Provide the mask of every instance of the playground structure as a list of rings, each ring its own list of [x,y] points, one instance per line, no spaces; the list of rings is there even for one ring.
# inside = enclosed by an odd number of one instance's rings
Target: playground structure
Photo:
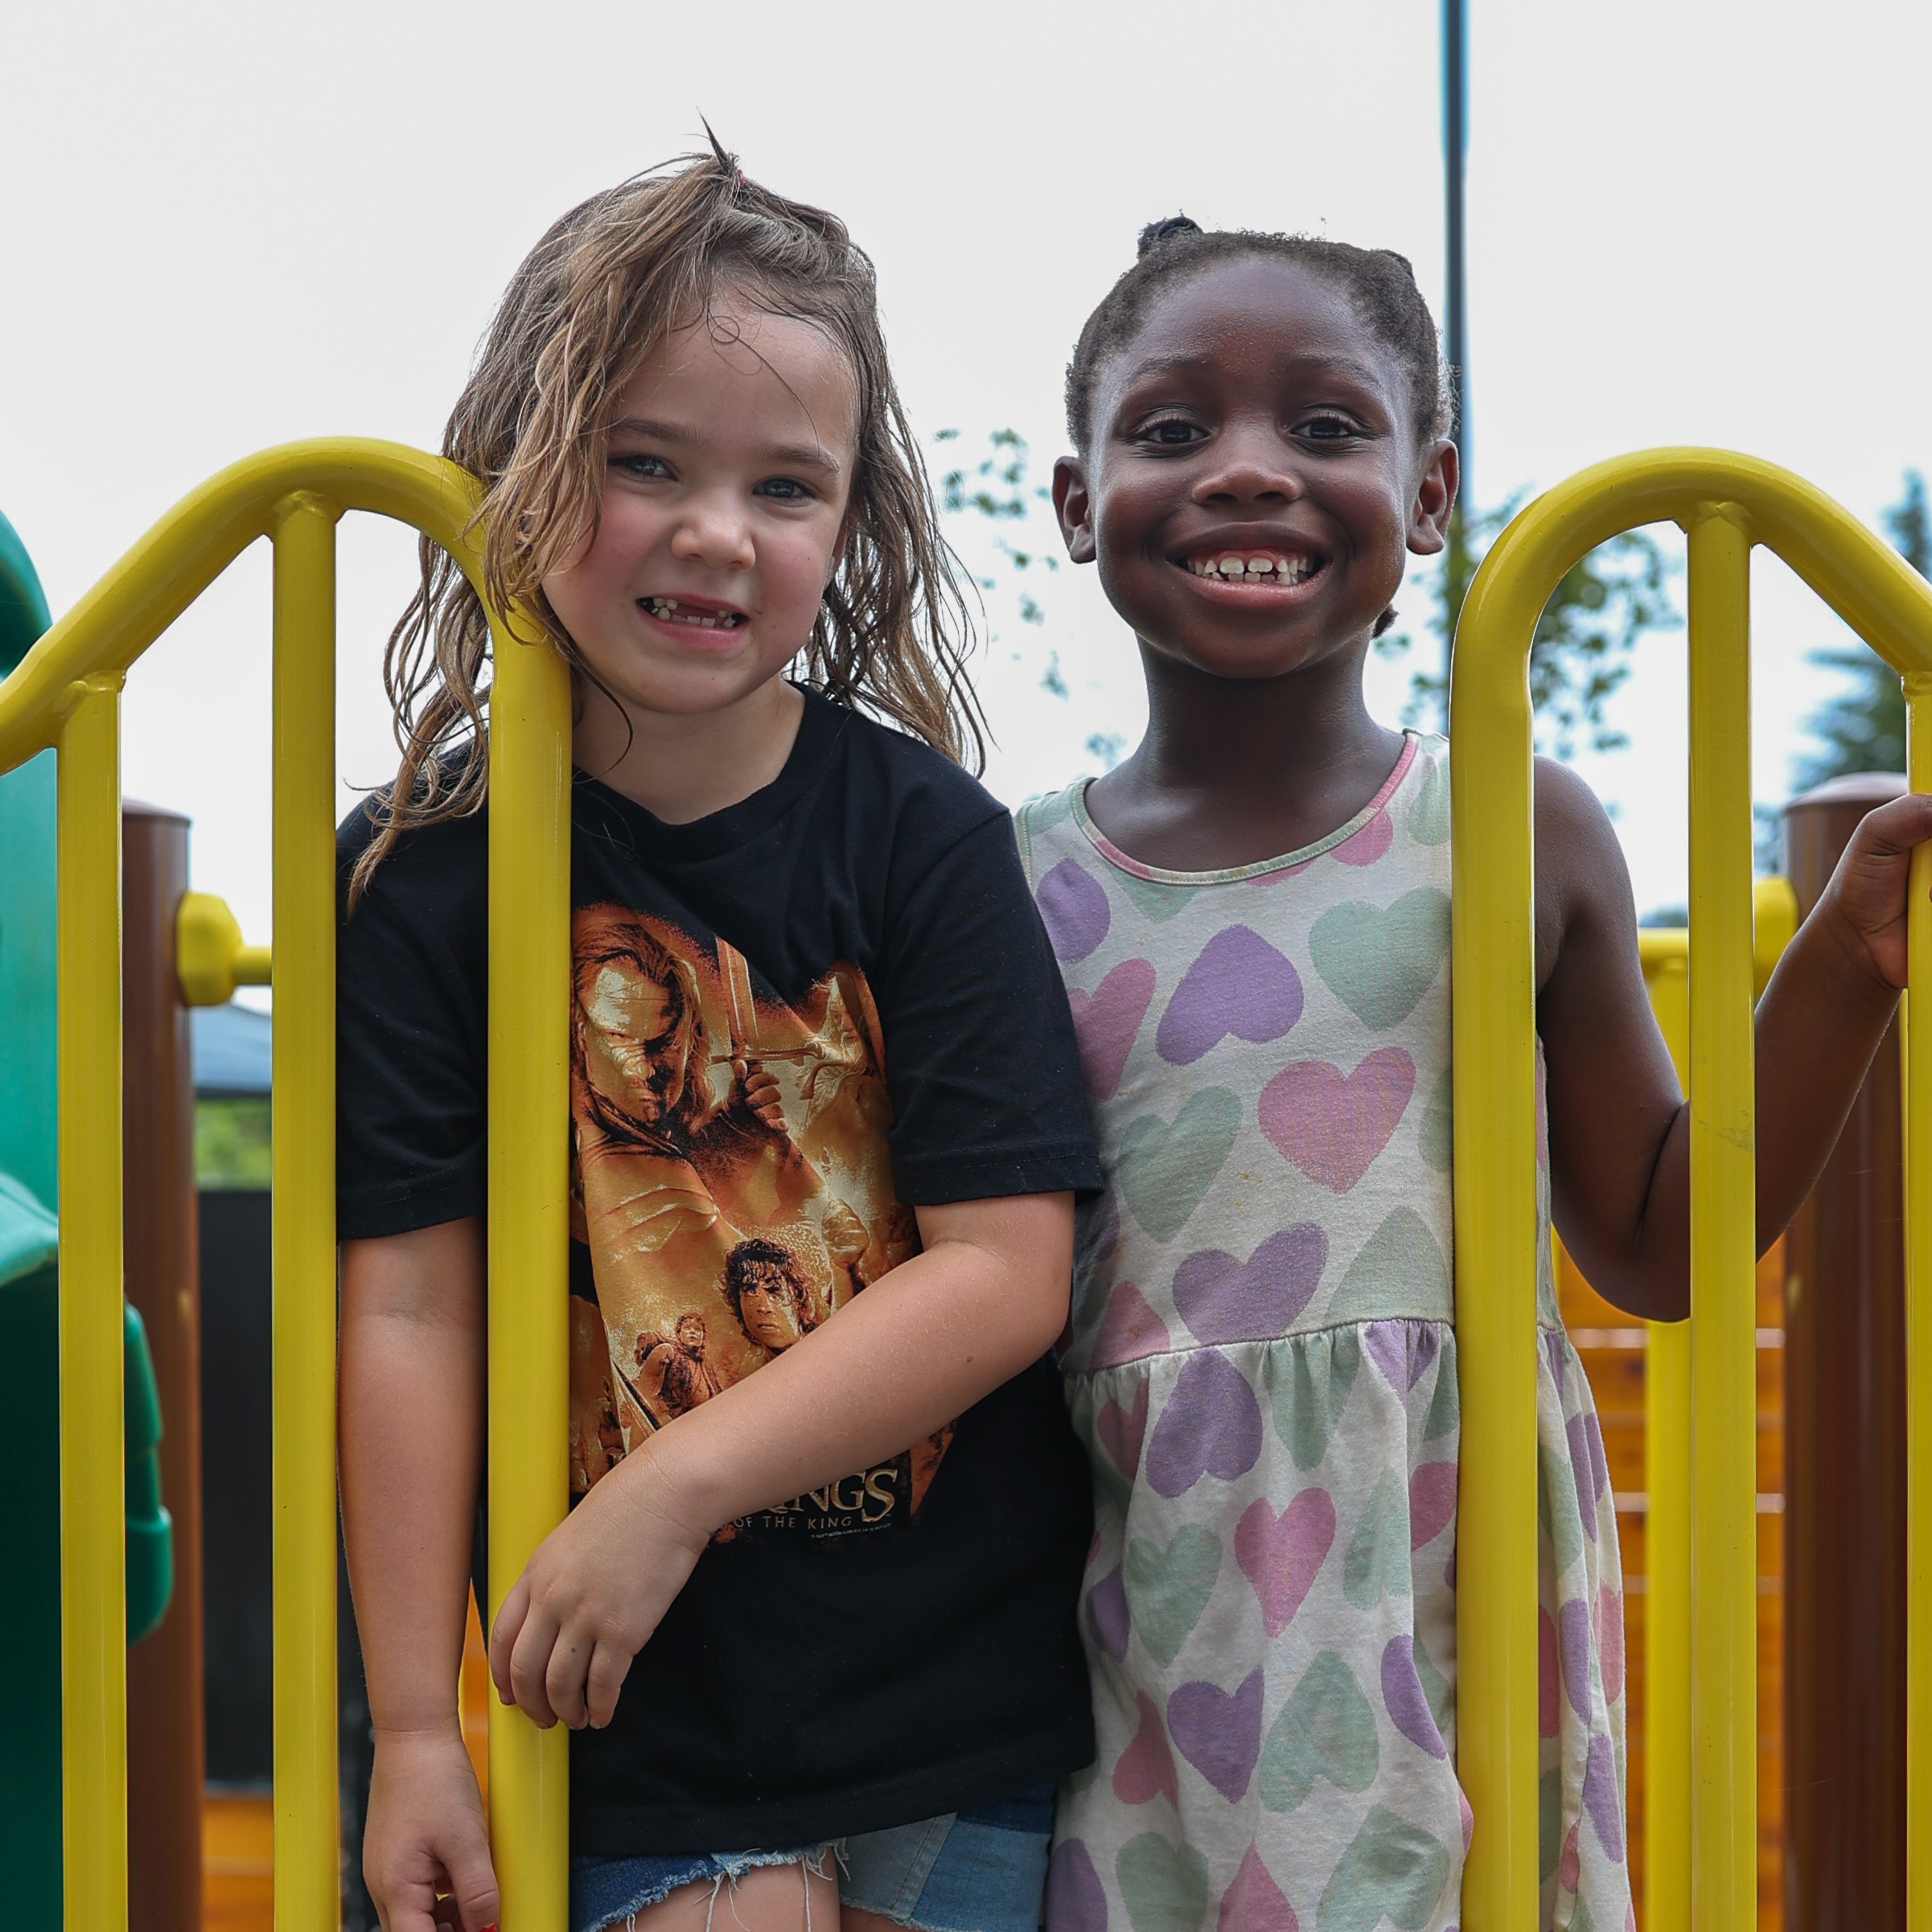
[[[1465,1399],[1460,1566],[1460,1772],[1481,1823],[1464,1886],[1468,1932],[1534,1924],[1538,1895],[1529,638],[1549,588],[1576,558],[1618,530],[1666,518],[1691,534],[1692,922],[1696,968],[1683,981],[1693,1113],[1693,1317],[1651,1335],[1647,1928],[1741,1927],[1755,1922],[1754,1243],[1751,1161],[1752,832],[1748,781],[1747,559],[1753,541],[1774,549],[1905,676],[1912,703],[1912,784],[1932,786],[1932,591],[1852,518],[1774,468],[1713,451],[1659,451],[1601,466],[1538,500],[1499,539],[1470,595],[1455,666],[1457,1280],[1483,1285],[1458,1311]],[[126,668],[249,542],[274,543],[275,1915],[279,1932],[333,1932],[337,1922],[333,1331],[334,524],[351,509],[409,521],[443,545],[476,582],[470,479],[435,459],[385,444],[320,442],[269,452],[224,471],[171,513],[55,627],[0,691],[0,769],[53,746],[59,753],[63,1705],[68,1922],[109,1930],[126,1924],[121,1498],[117,1457],[72,1453],[86,1396],[119,1385],[121,1138],[86,1128],[120,1116],[118,688]],[[491,612],[490,1597],[499,1601],[564,1503],[565,1115],[569,691],[561,662]],[[1909,1222],[1911,1932],[1932,1929],[1932,1227]],[[489,1798],[507,1932],[563,1932],[565,1738],[490,1711]],[[1932,1026],[1921,1025],[1909,1062],[1908,1201],[1932,1202]],[[206,976],[207,994],[266,964],[205,906],[193,911],[183,964]],[[1914,865],[1913,984],[1932,989],[1931,853]],[[1788,909],[1766,902],[1755,951],[1773,957]],[[1651,942],[1653,975],[1673,975],[1687,942]]]

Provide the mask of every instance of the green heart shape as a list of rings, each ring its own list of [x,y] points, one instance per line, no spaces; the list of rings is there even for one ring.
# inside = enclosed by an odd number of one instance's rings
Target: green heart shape
[[[1404,1205],[1390,1211],[1350,1263],[1330,1297],[1322,1317],[1328,1325],[1382,1318],[1391,1306],[1436,1309],[1445,1320],[1453,1312],[1449,1267],[1441,1247],[1426,1222],[1412,1208]]]
[[[1436,1172],[1449,1174],[1453,1169],[1453,1136],[1452,1069],[1445,1068],[1436,1085],[1427,1104],[1420,1133],[1419,1152],[1425,1163]]]
[[[1360,1609],[1372,1610],[1385,1595],[1406,1598],[1412,1593],[1410,1506],[1406,1483],[1392,1470],[1384,1470],[1346,1551],[1343,1568],[1343,1589],[1349,1601]]]
[[[1198,1932],[1205,1916],[1207,1901],[1207,1868],[1202,1855],[1189,1845],[1173,1845],[1156,1832],[1140,1833],[1123,1845],[1116,1859],[1116,1878],[1135,1932]]]
[[[1117,870],[1111,876],[1137,910],[1156,923],[1164,923],[1185,910],[1198,888],[1164,881],[1145,880],[1134,874]]]
[[[1362,1792],[1372,1785],[1379,1764],[1375,1712],[1342,1656],[1330,1650],[1318,1654],[1281,1709],[1270,1730],[1260,1762],[1258,1792],[1264,1807],[1283,1813],[1296,1809],[1324,1777],[1346,1792]]]
[[[1433,763],[1424,779],[1409,812],[1407,828],[1410,837],[1419,845],[1433,845],[1442,844],[1449,838],[1452,828],[1450,779],[1447,762],[1439,759]]]
[[[1372,1031],[1385,1030],[1408,1017],[1436,979],[1447,952],[1450,937],[1450,903],[1448,895],[1434,886],[1420,886],[1404,894],[1386,910],[1363,901],[1349,901],[1332,907],[1315,921],[1309,935],[1310,956],[1322,980]]]
[[[1270,1349],[1264,1359],[1264,1377],[1270,1395],[1275,1428],[1300,1470],[1312,1471],[1322,1462],[1334,1429],[1342,1414],[1360,1363],[1359,1332],[1345,1325],[1295,1338],[1293,1346],[1285,1350]]]
[[[1121,1132],[1116,1169],[1119,1191],[1139,1223],[1158,1239],[1165,1241],[1178,1233],[1203,1199],[1235,1144],[1241,1120],[1240,1104],[1232,1091],[1213,1087],[1194,1094],[1182,1108],[1170,1126],[1152,1114],[1130,1121]]]
[[[1316,1910],[1316,1932],[1378,1932],[1387,1920],[1404,1932],[1420,1932],[1434,1914],[1452,1872],[1449,1852],[1428,1832],[1383,1805],[1374,1806],[1330,1877]]]
[[[1222,1544],[1213,1531],[1199,1525],[1185,1525],[1165,1548],[1151,1538],[1135,1537],[1129,1542],[1124,1556],[1123,1579],[1132,1627],[1149,1653],[1164,1667],[1171,1664],[1208,1601],[1219,1572]]]

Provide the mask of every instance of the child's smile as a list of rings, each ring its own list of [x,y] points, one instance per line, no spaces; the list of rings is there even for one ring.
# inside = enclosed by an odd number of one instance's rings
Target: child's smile
[[[1219,676],[1248,680],[1285,675],[1365,642],[1400,585],[1408,552],[1440,549],[1449,501],[1433,449],[1420,443],[1400,368],[1338,287],[1294,263],[1257,257],[1215,265],[1161,293],[1099,376],[1092,450],[1055,475],[1063,523],[1075,561],[1096,561],[1109,598],[1150,649]]]

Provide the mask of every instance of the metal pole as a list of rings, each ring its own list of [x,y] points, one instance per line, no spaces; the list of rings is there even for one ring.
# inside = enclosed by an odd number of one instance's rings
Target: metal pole
[[[1447,726],[1449,656],[1455,624],[1471,573],[1465,533],[1466,516],[1473,506],[1467,350],[1465,177],[1468,129],[1468,47],[1465,0],[1443,0],[1442,13],[1446,280],[1446,351],[1456,385],[1457,406],[1454,430],[1461,462],[1461,486],[1451,526],[1447,565],[1451,589],[1444,643],[1443,718]]]

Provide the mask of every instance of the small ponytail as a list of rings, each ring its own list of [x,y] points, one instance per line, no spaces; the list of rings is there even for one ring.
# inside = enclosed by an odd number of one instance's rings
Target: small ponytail
[[[1156,249],[1177,237],[1201,235],[1203,232],[1197,223],[1184,214],[1177,214],[1148,224],[1141,231],[1138,240],[1137,259],[1144,260]]]

